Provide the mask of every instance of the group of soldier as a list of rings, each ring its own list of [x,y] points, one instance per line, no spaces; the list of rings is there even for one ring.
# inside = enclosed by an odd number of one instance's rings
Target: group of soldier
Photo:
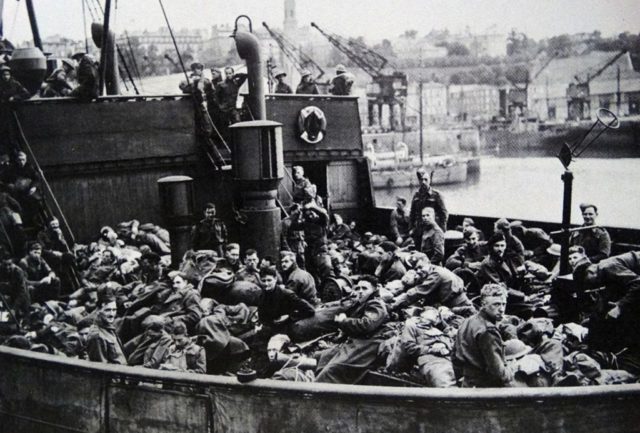
[[[344,383],[366,383],[370,374],[436,387],[559,386],[634,382],[640,369],[637,318],[640,305],[640,254],[635,251],[612,257],[608,231],[596,225],[597,209],[592,203],[581,206],[585,224],[571,235],[570,277],[559,275],[557,246],[543,230],[500,218],[487,238],[468,217],[457,230],[448,230],[448,215],[443,196],[430,185],[428,172],[417,171],[421,186],[406,209],[407,201],[399,198],[386,235],[358,232],[354,223],[345,224],[339,214],[331,214],[301,166],[294,168],[293,203],[283,221],[280,257],[260,256],[255,246],[234,243],[213,202],[205,205],[204,218],[192,227],[192,247],[175,270],[169,271],[170,246],[167,232],[158,226],[131,221],[102,229],[96,242],[71,250],[62,243],[58,221],[52,221],[38,243],[29,244],[28,255],[16,265],[12,256],[5,251],[0,275],[4,308],[12,317],[12,335],[2,337],[6,345],[108,363],[215,374],[255,369],[258,376],[286,380]],[[81,284],[71,292],[46,263],[54,258],[72,260]],[[45,270],[37,277],[29,276],[30,268],[38,265]],[[452,251],[451,240],[460,244]]]
[[[336,75],[330,80],[328,90],[329,94],[339,96],[346,96],[351,94],[352,89],[354,82],[354,78],[352,74],[347,72],[346,68],[342,64],[338,64],[335,69]],[[314,95],[320,93],[318,86],[309,70],[303,69],[300,73],[300,83],[297,85],[295,94],[310,94]],[[292,88],[285,82],[286,72],[278,68],[274,68],[272,75],[276,81],[274,93],[279,94],[293,94]]]
[[[65,97],[75,97],[82,101],[91,101],[99,96],[99,80],[98,63],[92,55],[82,52],[78,52],[69,59],[62,59],[60,68],[54,69],[41,86],[39,93],[40,98]],[[13,77],[11,68],[7,63],[3,63],[0,67],[1,78],[0,83],[0,103],[25,100],[32,98],[30,92],[17,80]]]

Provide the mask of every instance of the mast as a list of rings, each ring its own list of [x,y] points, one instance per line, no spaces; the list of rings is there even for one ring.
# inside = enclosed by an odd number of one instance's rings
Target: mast
[[[32,31],[34,41],[34,45],[42,51],[43,49],[42,41],[40,36],[39,29],[32,0],[26,0],[27,11],[28,13],[30,24]]]
[[[420,156],[420,160],[423,165],[424,163],[423,138],[423,82],[422,79],[419,83],[419,128],[420,130],[419,134]]]
[[[111,0],[106,0],[105,2],[104,21],[103,25],[102,42],[102,46],[100,60],[100,66],[99,92],[100,96],[104,94],[105,77],[106,71],[107,55],[109,48],[109,26],[111,7]]]

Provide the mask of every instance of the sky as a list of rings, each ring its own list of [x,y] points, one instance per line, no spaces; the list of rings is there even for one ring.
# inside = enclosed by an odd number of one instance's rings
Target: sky
[[[638,0],[389,0],[296,0],[296,9],[299,25],[307,25],[313,20],[323,29],[346,36],[364,36],[369,42],[378,42],[384,38],[393,38],[410,29],[418,30],[418,35],[424,35],[432,29],[448,29],[454,32],[463,31],[467,27],[474,33],[484,32],[489,29],[504,34],[514,29],[536,39],[567,33],[601,31],[603,35],[610,36],[626,31],[640,34],[640,4]],[[256,28],[265,20],[273,28],[281,28],[284,15],[284,0],[162,0],[173,29],[190,28],[208,28],[215,24],[232,24],[238,14],[250,15]],[[75,39],[83,39],[82,0],[33,0],[42,38],[56,34]],[[115,8],[113,22],[117,31],[156,30],[165,23],[158,0],[111,0]],[[4,36],[16,43],[32,38],[24,0],[4,0]],[[96,0],[87,0],[95,4]]]

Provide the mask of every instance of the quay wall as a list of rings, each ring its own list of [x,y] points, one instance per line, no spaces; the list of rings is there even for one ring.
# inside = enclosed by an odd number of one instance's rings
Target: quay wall
[[[298,383],[258,380],[242,385],[233,377],[197,375],[101,364],[4,347],[0,347],[0,364],[4,367],[0,379],[0,424],[6,432],[166,432],[308,432],[455,432],[481,431],[502,432],[640,432],[640,385],[534,389],[450,389],[406,388]]]

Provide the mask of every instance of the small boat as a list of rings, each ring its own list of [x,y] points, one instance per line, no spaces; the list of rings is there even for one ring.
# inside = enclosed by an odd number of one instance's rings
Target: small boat
[[[479,158],[465,153],[425,157],[422,161],[418,157],[409,155],[403,150],[397,150],[393,152],[373,152],[369,150],[364,154],[370,161],[372,183],[373,189],[418,188],[418,182],[416,176],[416,170],[423,166],[431,176],[431,182],[435,185],[467,182],[469,175],[479,173]]]

